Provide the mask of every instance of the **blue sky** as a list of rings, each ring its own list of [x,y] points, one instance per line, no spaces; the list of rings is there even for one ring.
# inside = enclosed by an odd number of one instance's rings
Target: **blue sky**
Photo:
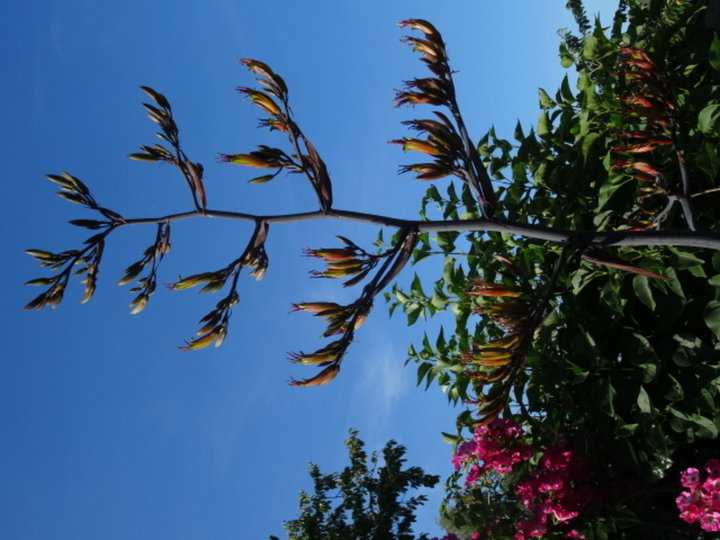
[[[153,140],[153,126],[142,114],[140,84],[162,91],[171,101],[188,156],[204,164],[210,208],[266,213],[314,210],[316,197],[299,177],[280,177],[270,185],[247,185],[254,171],[216,163],[217,153],[247,152],[259,144],[284,145],[280,136],[255,129],[259,112],[233,90],[253,81],[236,60],[246,56],[268,62],[287,82],[296,119],[326,161],[334,181],[335,207],[413,218],[427,185],[397,174],[397,165],[414,160],[386,141],[407,135],[400,121],[429,114],[429,109],[392,109],[392,89],[425,71],[415,55],[397,40],[406,33],[394,24],[409,17],[430,19],[443,33],[456,74],[460,103],[475,138],[493,124],[508,138],[519,118],[527,127],[537,119],[537,86],[553,92],[561,78],[556,29],[573,25],[561,2],[520,0],[315,2],[163,1],[43,0],[4,7],[1,25],[3,84],[0,88],[0,137],[7,206],[0,217],[5,234],[1,314],[5,335],[0,371],[0,535],[1,539],[244,539],[283,534],[282,521],[297,516],[297,491],[308,488],[307,463],[312,460],[328,473],[345,466],[343,440],[352,426],[373,451],[393,437],[408,448],[409,461],[443,477],[450,472],[450,451],[439,432],[452,431],[456,414],[436,386],[425,392],[415,387],[415,367],[402,367],[408,343],[421,337],[423,325],[407,328],[399,316],[389,320],[381,301],[357,337],[337,380],[323,388],[290,388],[288,377],[307,377],[315,371],[287,363],[287,352],[319,348],[322,324],[306,314],[289,314],[291,302],[328,300],[347,303],[359,293],[332,281],[310,279],[307,271],[320,268],[317,261],[301,257],[303,247],[333,247],[337,233],[369,246],[378,232],[372,227],[327,221],[273,227],[268,244],[271,268],[263,282],[241,279],[239,305],[235,308],[228,339],[220,349],[188,353],[177,349],[219,299],[191,291],[158,291],[142,315],[128,315],[131,294],[114,284],[154,238],[154,227],[121,230],[110,236],[95,298],[80,306],[81,288],[76,282],[57,311],[21,312],[21,307],[40,291],[21,284],[44,273],[22,250],[36,248],[57,251],[77,247],[86,236],[66,220],[92,216],[56,197],[42,175],[67,170],[89,184],[97,200],[131,218],[192,209],[183,180],[167,167],[128,160],[125,156]],[[210,221],[174,224],[171,252],[161,267],[161,282],[222,267],[241,253],[251,229],[246,223]],[[437,489],[421,513],[417,530],[440,534],[433,518],[442,493]],[[441,271],[441,260],[422,269],[429,280]]]

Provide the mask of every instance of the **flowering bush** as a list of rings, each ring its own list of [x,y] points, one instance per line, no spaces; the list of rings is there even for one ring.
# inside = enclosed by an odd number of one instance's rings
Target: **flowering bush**
[[[699,522],[702,529],[709,532],[720,532],[720,459],[712,459],[706,462],[705,471],[708,477],[701,483],[701,472],[695,468],[687,468],[681,475],[681,485],[689,490],[683,491],[676,499],[677,506],[680,511],[680,518],[689,523]]]
[[[541,458],[537,469],[530,472],[530,477],[517,483],[516,492],[523,505],[533,512],[533,516],[520,521],[516,525],[515,540],[522,540],[528,537],[541,536],[547,529],[547,522],[550,517],[557,524],[565,524],[578,516],[596,497],[596,490],[586,482],[588,474],[587,466],[567,447],[566,441],[561,439],[561,442],[549,446]],[[568,537],[580,537],[576,531],[569,531]]]
[[[524,442],[526,435],[522,426],[511,419],[498,418],[486,425],[481,425],[474,430],[473,439],[460,444],[452,460],[456,471],[464,470],[466,488],[474,488],[488,475],[494,474],[501,477],[515,471],[514,498],[532,515],[517,521],[518,512],[514,512],[508,521],[512,522],[514,530],[514,540],[543,536],[548,530],[549,523],[560,529],[565,527],[596,499],[596,490],[587,482],[588,468],[570,447],[566,438],[561,437],[554,443],[547,446],[543,452]],[[491,527],[486,527],[482,534],[492,538],[501,520],[495,520]],[[576,530],[570,530],[565,535],[571,538],[582,538]],[[533,458],[537,463],[537,467],[521,466]],[[480,538],[482,533],[474,533],[472,538]]]
[[[520,425],[509,419],[495,419],[491,424],[479,426],[474,432],[473,440],[462,443],[453,458],[453,463],[457,472],[463,465],[470,465],[465,481],[466,486],[472,486],[485,471],[493,470],[501,474],[509,472],[514,464],[529,459],[533,453],[531,446],[518,442],[525,432]]]

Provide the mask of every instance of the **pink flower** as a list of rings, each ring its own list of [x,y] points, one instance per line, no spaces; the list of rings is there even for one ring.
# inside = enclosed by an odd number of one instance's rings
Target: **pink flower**
[[[563,522],[571,520],[579,515],[578,511],[571,510],[567,508],[561,504],[554,504],[552,507],[552,513],[556,520]]]
[[[700,473],[698,469],[694,468],[688,468],[682,473],[681,478],[681,486],[688,488],[695,488],[700,482]]]
[[[532,502],[537,496],[539,486],[539,482],[535,479],[527,479],[529,480],[524,480],[518,483],[516,487],[516,492],[525,507],[530,508]]]
[[[530,537],[540,537],[544,535],[547,530],[546,522],[531,518],[528,518],[516,523],[516,533],[513,540],[524,540]]]
[[[709,532],[720,532],[720,475],[720,460],[712,459],[705,464],[705,470],[708,474],[708,478],[701,484],[700,472],[695,468],[689,468],[684,471],[681,477],[681,484],[690,490],[681,492],[676,499],[676,504],[680,512],[679,517],[688,523],[699,522],[702,529]]]
[[[482,471],[481,467],[475,464],[470,469],[466,476],[465,483],[468,487],[472,485],[480,478]]]
[[[460,469],[463,463],[469,459],[474,454],[476,447],[476,443],[473,441],[466,441],[459,446],[455,454],[452,459],[452,462],[456,471]]]
[[[720,478],[710,477],[703,482],[701,489],[707,492],[713,491],[720,490]]]
[[[543,493],[558,491],[564,486],[564,475],[557,471],[547,471],[540,475],[541,484],[539,486],[539,491]]]
[[[712,477],[720,477],[720,459],[711,459],[706,463],[705,468],[706,472]]]
[[[680,518],[688,523],[693,523],[698,520],[703,514],[702,508],[696,505],[691,505],[686,506],[680,514]]]
[[[577,530],[574,529],[566,533],[565,537],[568,538],[574,538],[583,539],[587,538],[585,536],[580,534]]]
[[[500,429],[504,436],[511,438],[517,438],[521,437],[524,433],[522,427],[517,423],[509,419],[501,418],[494,422],[496,428]]]
[[[720,531],[720,512],[710,512],[706,513],[700,517],[700,523],[703,530],[710,532],[716,532]]]
[[[529,459],[533,454],[532,448],[528,445],[519,444],[516,440],[524,434],[521,425],[509,419],[500,418],[486,425],[478,426],[473,433],[473,440],[465,442],[459,446],[452,461],[456,470],[472,465],[466,481],[468,486],[476,482],[484,471],[493,470],[501,474],[510,472],[514,464]],[[477,469],[474,464],[479,460],[485,463]]]
[[[540,462],[541,466],[547,469],[556,470],[567,468],[570,464],[572,460],[572,451],[565,450],[558,445],[551,445],[546,451]]]
[[[675,499],[676,504],[681,510],[685,507],[689,505],[695,503],[696,499],[695,495],[690,492],[685,491],[680,493],[680,495]]]
[[[704,506],[708,509],[712,511],[720,511],[720,489],[708,491],[702,490],[702,502]]]
[[[476,443],[473,441],[466,441],[461,444],[457,450],[457,454],[460,455],[468,456],[475,452],[476,448]]]

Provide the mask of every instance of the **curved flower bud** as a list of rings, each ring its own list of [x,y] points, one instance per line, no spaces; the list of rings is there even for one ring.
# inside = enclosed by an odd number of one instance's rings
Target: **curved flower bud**
[[[293,379],[288,383],[292,386],[317,386],[326,384],[332,381],[336,377],[339,372],[340,368],[339,364],[330,365],[314,377],[308,379],[298,380]]]

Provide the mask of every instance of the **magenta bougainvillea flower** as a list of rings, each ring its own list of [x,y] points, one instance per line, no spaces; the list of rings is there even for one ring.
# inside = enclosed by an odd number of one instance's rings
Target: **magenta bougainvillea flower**
[[[707,475],[703,482],[701,472],[696,468],[687,468],[681,475],[680,484],[689,491],[683,491],[676,499],[676,505],[680,511],[679,518],[688,523],[699,522],[701,528],[708,532],[720,532],[720,459],[711,459],[706,464],[704,469]]]
[[[519,481],[516,486],[516,494],[521,503],[531,512],[529,516],[516,522],[514,540],[523,540],[544,536],[550,525],[566,525],[597,499],[596,489],[587,482],[589,473],[588,468],[569,446],[568,442],[563,436],[543,450],[534,448],[522,440],[525,434],[521,425],[509,419],[501,418],[476,428],[472,439],[459,445],[453,458],[455,470],[465,470],[465,486],[472,487],[488,472],[504,475],[512,471],[515,465],[529,459],[536,454],[540,455],[537,468]],[[569,538],[583,538],[577,530],[570,530],[565,534]]]
[[[494,471],[500,474],[510,472],[515,464],[528,459],[534,454],[531,446],[519,441],[524,434],[522,426],[511,420],[502,418],[497,419],[486,425],[479,426],[474,433],[473,440],[462,443],[458,448],[452,460],[456,470],[469,465],[465,480],[466,486],[471,486],[487,471]]]

